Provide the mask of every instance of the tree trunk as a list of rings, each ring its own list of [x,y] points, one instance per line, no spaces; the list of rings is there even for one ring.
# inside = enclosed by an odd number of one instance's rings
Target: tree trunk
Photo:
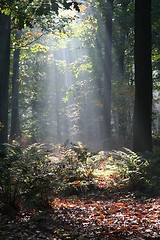
[[[151,52],[151,0],[136,0],[135,3],[135,98],[134,113],[133,136],[133,151],[139,152],[152,151],[152,75]]]
[[[20,53],[20,49],[16,49],[14,53],[13,62],[13,68],[12,85],[12,102],[11,119],[11,126],[10,139],[11,141],[21,136],[20,126],[19,115],[19,100],[18,102],[19,96],[19,81],[18,83],[19,77],[19,63]],[[17,31],[16,34],[16,39],[17,41],[20,37],[20,32]]]
[[[121,144],[124,145],[126,140],[127,134],[127,122],[126,103],[126,98],[125,94],[119,94],[118,99],[118,140],[121,141]],[[124,86],[123,86],[125,75],[125,53],[126,35],[126,30],[124,27],[124,22],[121,26],[120,38],[119,45],[121,49],[119,58],[118,59],[118,83],[120,88],[122,89]],[[129,3],[128,1],[123,1],[122,4],[122,12],[125,14],[127,14],[127,7]]]
[[[106,38],[105,43],[105,50],[104,69],[104,117],[105,127],[104,131],[105,133],[105,137],[104,148],[110,149],[111,128],[111,87],[112,67],[112,26],[113,6],[113,0],[109,0],[108,3],[105,19]]]
[[[0,122],[2,123],[3,127],[1,131],[0,132],[0,149],[3,149],[3,144],[7,142],[8,140],[8,94],[9,76],[10,56],[10,16],[7,16],[1,13],[0,14]]]
[[[127,128],[126,117],[127,113],[125,112],[126,108],[125,109],[126,102],[125,95],[123,94],[119,94],[118,100],[119,98],[118,105],[118,132],[119,140],[123,142],[121,143],[124,143],[126,136],[127,132]],[[121,54],[118,59],[118,84],[120,88],[123,88],[124,76],[124,67],[125,53],[124,49],[125,43],[125,33],[122,29],[120,40],[121,45],[123,48]]]

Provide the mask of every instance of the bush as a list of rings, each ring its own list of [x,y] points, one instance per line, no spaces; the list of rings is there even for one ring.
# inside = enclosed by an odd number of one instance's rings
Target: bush
[[[146,182],[147,168],[149,164],[149,163],[146,159],[134,152],[128,149],[124,148],[124,151],[114,151],[113,153],[113,157],[115,161],[115,165],[119,166],[118,167],[120,172],[123,173],[125,182],[126,181],[128,181],[128,185],[133,189],[139,190],[143,189],[146,185]]]
[[[148,193],[152,194],[153,195],[159,195],[160,193],[160,148],[158,147],[154,147],[153,149],[153,153],[146,153],[145,156],[148,160],[149,163],[147,171],[148,175]]]
[[[22,178],[23,172],[23,166],[24,162],[23,155],[23,151],[21,147],[16,143],[13,144],[15,145],[7,145],[6,148],[6,153],[1,154],[0,165],[0,201],[6,206],[16,206],[17,204],[18,199],[21,193],[21,189],[23,184],[23,176]]]
[[[14,142],[13,144],[7,144],[6,149],[6,153],[4,157],[0,159],[0,200],[4,207],[7,208],[11,206],[17,207],[20,204],[35,205],[38,203],[44,204],[48,204],[50,194],[52,189],[51,184],[52,183],[50,173],[50,161],[47,159],[47,155],[44,149],[43,145],[38,144],[34,144],[27,147],[23,149],[18,143]]]
[[[72,144],[68,149],[67,146],[66,146],[60,150],[61,161],[58,162],[55,167],[56,173],[54,173],[55,178],[56,185],[57,183],[56,189],[57,193],[68,195],[78,194],[80,192],[85,192],[92,176],[92,171],[91,167],[88,162],[88,159],[91,153],[84,147],[80,144],[82,143]]]
[[[44,150],[44,145],[40,144],[33,144],[24,149],[23,154],[25,161],[25,172],[23,172],[23,180],[25,184],[24,186],[23,193],[23,202],[27,205],[35,205],[40,204],[45,206],[49,204],[49,200],[52,193],[52,177],[53,177],[51,173],[52,171],[52,165],[49,160],[48,157],[48,153]]]
[[[6,209],[10,207],[18,207],[23,206],[27,207],[45,206],[49,204],[51,199],[57,194],[66,194],[64,195],[76,194],[87,190],[87,186],[92,176],[92,172],[91,167],[88,163],[88,158],[90,154],[80,143],[73,145],[69,148],[65,147],[61,148],[59,153],[60,157],[56,163],[54,156],[45,150],[44,146],[40,144],[32,144],[25,148],[21,147],[17,142],[13,142],[13,144],[6,144],[6,153],[4,157],[0,159],[0,201]]]

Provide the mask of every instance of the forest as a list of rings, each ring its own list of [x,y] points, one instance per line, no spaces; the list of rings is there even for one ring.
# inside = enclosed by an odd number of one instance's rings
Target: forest
[[[160,0],[4,0],[0,0],[0,240],[17,239],[49,239],[75,239],[80,240],[91,239],[95,240],[104,239],[114,240],[119,239],[133,240],[138,239],[160,239],[160,85]]]

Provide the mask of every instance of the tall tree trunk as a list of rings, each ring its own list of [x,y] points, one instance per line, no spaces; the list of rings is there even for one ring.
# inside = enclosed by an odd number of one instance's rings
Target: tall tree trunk
[[[19,63],[20,53],[20,49],[17,48],[14,53],[13,62],[13,68],[12,85],[12,102],[11,119],[11,126],[10,139],[11,141],[21,136],[20,126],[19,115],[19,80]],[[20,33],[19,31],[16,31],[16,35],[15,37],[17,41],[19,39],[21,34]]]
[[[105,50],[104,69],[104,112],[105,132],[105,137],[106,141],[104,143],[104,147],[108,149],[110,148],[111,128],[111,86],[112,66],[112,26],[113,6],[113,0],[109,0],[107,4],[107,9],[105,19],[106,38],[105,43]]]
[[[118,100],[119,98],[118,105],[118,132],[119,140],[123,142],[122,143],[123,145],[127,132],[126,116],[127,114],[125,112],[126,108],[125,110],[126,101],[125,96],[124,94],[119,94]],[[124,76],[124,67],[125,51],[124,45],[125,47],[125,33],[122,29],[121,33],[120,40],[121,47],[123,48],[121,52],[121,54],[118,59],[118,83],[120,88],[123,88]]]
[[[0,132],[0,149],[3,149],[3,144],[7,142],[8,138],[8,94],[9,76],[10,56],[10,16],[7,16],[1,13],[0,14],[0,121],[3,125],[3,127],[1,131]]]
[[[136,0],[135,3],[135,98],[134,113],[133,136],[133,150],[137,152],[152,151],[152,92],[152,75],[151,52],[151,0]]]
[[[117,140],[121,141],[121,144],[124,145],[126,140],[127,132],[127,122],[126,103],[126,98],[125,94],[119,94],[118,101],[118,135],[119,139]],[[124,29],[124,22],[121,27],[120,38],[119,44],[121,51],[120,50],[120,55],[118,59],[118,83],[120,88],[121,88],[125,87],[123,86],[125,75],[125,52],[126,34],[126,29]],[[124,14],[127,13],[127,7],[129,3],[129,1],[123,1],[122,4],[122,11]]]

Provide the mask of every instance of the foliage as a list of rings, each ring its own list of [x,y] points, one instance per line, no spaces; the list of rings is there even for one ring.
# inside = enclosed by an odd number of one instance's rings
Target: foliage
[[[76,144],[74,144],[68,148],[67,146],[62,148],[59,153],[61,157],[61,161],[57,163],[55,168],[56,172],[55,174],[56,176],[57,192],[61,193],[63,195],[68,195],[79,194],[79,192],[86,192],[89,184],[90,184],[92,177],[92,171],[91,167],[88,162],[88,159],[91,153],[87,151],[87,149],[83,147],[81,143],[80,142]]]
[[[148,176],[147,189],[148,193],[153,194],[157,196],[160,194],[160,188],[159,190],[160,182],[160,158],[159,160],[160,152],[160,148],[156,146],[153,149],[153,153],[147,153],[143,156],[147,159],[148,159],[149,165],[147,170]]]
[[[135,194],[139,188],[139,184],[142,186],[141,176],[148,177],[145,172],[151,170],[152,177],[159,173],[154,171],[159,167],[158,157],[160,149],[156,148],[153,153],[146,153],[145,156],[140,156],[128,149],[122,151],[104,152],[103,151],[91,153],[80,143],[68,145],[68,142],[61,146],[54,146],[47,152],[43,145],[36,144],[23,148],[14,141],[14,145],[7,145],[7,154],[4,159],[0,161],[1,180],[1,188],[10,189],[12,193],[17,185],[16,204],[21,204],[21,210],[16,217],[7,204],[6,206],[11,215],[1,215],[0,220],[0,234],[5,239],[12,238],[16,239],[21,238],[44,239],[48,238],[63,239],[88,239],[92,238],[99,239],[152,239],[159,238],[159,216],[160,212],[159,208],[160,198],[153,199],[153,195],[148,199],[141,194],[139,199],[135,198]],[[89,184],[96,185],[97,188],[90,188]],[[26,200],[29,207],[27,212],[26,208]],[[2,191],[0,191],[1,203],[2,201]],[[129,183],[132,188],[128,188]],[[143,193],[145,189],[140,189]],[[131,193],[131,189],[136,191]],[[121,187],[123,181],[123,190]],[[46,198],[48,199],[46,205]],[[133,180],[135,185],[133,186]]]
[[[149,165],[148,161],[144,158],[136,153],[128,149],[123,149],[126,151],[114,151],[113,153],[113,157],[115,161],[115,163],[118,167],[120,172],[123,173],[124,177],[124,180],[128,182],[129,185],[132,189],[141,190],[145,187],[146,181],[147,166]]]
[[[33,204],[37,204],[39,201],[42,204],[47,204],[50,189],[49,184],[51,179],[49,169],[49,163],[46,159],[46,154],[44,150],[42,145],[35,144],[31,145],[26,148],[22,148],[18,143],[14,142],[13,144],[9,144],[5,147],[7,147],[7,152],[5,157],[0,162],[0,200],[4,206],[14,206],[16,207],[22,204],[26,203],[30,205]]]
[[[4,203],[3,204],[11,206],[13,205],[13,206],[17,204],[17,199],[20,194],[23,179],[22,175],[23,169],[22,149],[22,148],[18,145],[16,144],[12,146],[7,145],[10,147],[7,149],[7,153],[3,160],[3,155],[1,155],[0,164],[0,201]]]
[[[51,15],[55,13],[57,16],[60,9],[64,9],[68,10],[72,8],[76,10],[76,11],[80,11],[78,4],[76,1],[72,2],[64,1],[61,0],[57,1],[48,1],[50,0],[44,1],[39,0],[37,1],[33,0],[27,1],[26,0],[20,1],[22,0],[16,1],[9,1],[11,0],[4,1],[2,0],[0,3],[0,12],[10,16],[11,13],[13,23],[15,24],[14,27],[19,27],[17,28],[22,29],[26,26],[31,27],[33,27],[37,20],[38,21],[39,21],[39,17],[43,17],[44,15],[46,17]]]
[[[97,135],[99,135],[99,146],[103,145],[104,136],[100,131],[99,126],[104,127],[103,98],[104,48],[105,42],[105,32],[104,23],[99,4],[95,1],[91,1],[83,7],[85,8],[76,20],[66,25],[62,21],[61,28],[58,27],[59,20],[55,20],[55,29],[48,30],[53,33],[38,39],[38,43],[26,47],[21,53],[20,72],[20,78],[23,86],[20,86],[20,110],[22,135],[27,135],[35,141],[44,141],[48,135],[48,139],[55,143],[63,143],[68,137],[73,141],[75,134],[77,139],[90,146],[90,142],[95,140]],[[124,83],[120,87],[119,80],[119,76],[116,76],[118,58],[124,49],[128,53],[132,49],[133,27],[132,15],[133,8],[132,4],[128,4],[125,13],[123,13],[121,4],[116,0],[114,11],[115,18],[114,25],[113,45],[114,47],[113,63],[114,67],[112,86],[112,119],[113,117],[112,127],[115,138],[121,137],[117,129],[121,126],[126,126],[123,134],[130,137],[133,112],[133,89],[130,85],[130,76],[133,65],[133,54],[125,54],[125,60],[128,64],[126,70]],[[37,39],[35,35],[39,35],[39,28],[34,35],[33,31],[27,30],[24,39],[26,44]],[[121,34],[123,27],[127,36],[125,45],[120,43]],[[64,130],[61,124],[66,128],[71,123],[77,129],[77,133],[72,135],[72,129]],[[72,114],[68,111],[73,108],[73,102],[79,109]],[[126,24],[126,15],[131,18]],[[124,45],[123,49],[118,51],[120,45]],[[52,25],[50,20],[47,25]],[[56,136],[57,131],[61,134]],[[67,131],[70,133],[67,137]],[[123,116],[120,119],[119,115]]]
[[[52,180],[51,167],[50,162],[47,158],[47,154],[44,149],[44,146],[40,144],[34,144],[32,145],[31,145],[25,149],[24,148],[23,154],[26,161],[25,163],[26,171],[24,174],[24,181],[25,185],[24,194],[24,200],[25,204],[29,205],[32,204],[40,204],[45,205],[49,204],[49,199],[52,192],[52,188],[51,186]]]
[[[123,186],[128,186],[133,191],[141,190],[144,194],[147,189],[153,190],[156,187],[155,182],[159,175],[160,170],[159,163],[159,150],[155,150],[155,153],[149,158],[145,158],[140,156],[128,149],[124,149],[124,151],[114,151],[110,153],[101,152],[95,153],[90,152],[79,142],[68,147],[67,145],[60,146],[56,151],[52,150],[48,152],[44,149],[44,145],[38,144],[32,144],[25,148],[24,148],[15,142],[12,144],[7,146],[7,153],[2,161],[0,161],[0,201],[6,206],[16,206],[22,204],[22,206],[27,206],[48,205],[54,196],[60,195],[65,196],[85,194],[98,188],[104,190],[109,188],[111,192],[115,189],[119,189]]]
[[[3,127],[3,125],[0,121],[0,132]]]
[[[28,206],[47,205],[55,194],[70,195],[81,192],[86,192],[92,178],[92,167],[87,158],[91,155],[80,143],[69,148],[65,147],[60,148],[59,152],[60,160],[57,161],[53,155],[46,152],[43,145],[39,144],[32,144],[25,148],[24,148],[16,142],[12,144],[7,144],[5,157],[0,162],[0,200],[7,209],[9,205],[15,207],[22,205],[23,206]]]

